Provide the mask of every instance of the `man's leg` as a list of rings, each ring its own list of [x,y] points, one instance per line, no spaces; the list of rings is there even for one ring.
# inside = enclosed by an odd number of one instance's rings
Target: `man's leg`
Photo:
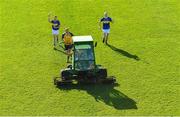
[[[67,64],[69,62],[69,58],[68,51],[68,45],[65,45],[65,50],[67,57]]]
[[[56,42],[59,43],[58,33],[56,36]]]
[[[67,52],[67,64],[69,62],[70,54],[70,49],[68,49]]]
[[[106,33],[106,42],[104,43],[108,44],[108,41],[109,33]]]
[[[103,31],[103,44],[105,41],[106,35]]]
[[[57,45],[58,41],[58,35],[56,33],[55,38],[55,45]]]
[[[73,45],[69,45],[68,54],[68,63],[70,58],[71,61],[72,59],[72,51]]]
[[[107,33],[104,33],[104,41],[106,44],[107,34]]]
[[[56,44],[56,42],[55,44],[56,40],[56,35],[53,34],[53,43],[55,48]]]

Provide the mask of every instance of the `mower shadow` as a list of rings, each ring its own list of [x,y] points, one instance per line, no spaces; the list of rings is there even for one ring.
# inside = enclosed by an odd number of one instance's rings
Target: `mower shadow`
[[[121,92],[115,89],[114,90],[115,85],[110,85],[106,84],[100,85],[89,85],[89,84],[87,85],[74,84],[70,85],[61,87],[57,87],[61,90],[69,90],[74,89],[86,91],[86,92],[94,97],[97,102],[101,101],[108,105],[113,107],[118,110],[133,109],[137,109],[136,102],[132,99],[127,96]]]
[[[112,50],[121,54],[124,56],[129,57],[127,58],[131,58],[138,61],[141,59],[136,55],[134,55],[130,53],[119,48],[116,48],[115,46],[108,44],[107,46],[112,49]]]

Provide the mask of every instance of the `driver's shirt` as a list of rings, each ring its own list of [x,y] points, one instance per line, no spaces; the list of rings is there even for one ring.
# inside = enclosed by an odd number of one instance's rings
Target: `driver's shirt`
[[[72,36],[74,35],[70,32],[67,33],[66,31],[64,34],[63,32],[62,39],[64,40],[64,44],[67,45],[72,45],[73,43]]]

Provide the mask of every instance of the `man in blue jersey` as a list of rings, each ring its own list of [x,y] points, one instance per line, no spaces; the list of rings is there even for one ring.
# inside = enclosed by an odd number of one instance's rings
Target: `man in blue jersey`
[[[54,48],[58,43],[59,39],[58,38],[60,25],[60,21],[58,20],[57,16],[54,16],[54,19],[51,19],[50,14],[48,16],[48,20],[52,25],[52,32],[54,40]]]
[[[105,44],[108,44],[108,38],[110,31],[110,23],[112,23],[113,22],[111,18],[109,17],[108,16],[107,12],[104,12],[104,17],[100,19],[99,24],[99,28],[101,29],[102,27],[103,35],[103,44],[105,41]],[[103,27],[100,25],[103,24]]]

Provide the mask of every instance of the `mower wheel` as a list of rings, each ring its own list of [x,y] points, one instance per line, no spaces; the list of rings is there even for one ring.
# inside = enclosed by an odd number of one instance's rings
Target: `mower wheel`
[[[54,85],[57,85],[58,81],[58,78],[60,77],[54,77],[53,80]]]
[[[67,81],[65,80],[70,80],[72,76],[70,72],[70,70],[65,70],[61,71],[61,76],[62,80]]]
[[[103,78],[103,79],[107,77],[107,69],[103,68],[99,69],[99,70],[97,74],[98,79],[99,78]]]
[[[57,82],[57,86],[63,86],[70,85],[74,82],[72,80],[69,80],[65,81],[59,81]]]
[[[105,84],[115,84],[116,80],[114,76],[110,76],[102,80],[102,83]]]
[[[71,64],[66,67],[72,69],[72,65]]]

